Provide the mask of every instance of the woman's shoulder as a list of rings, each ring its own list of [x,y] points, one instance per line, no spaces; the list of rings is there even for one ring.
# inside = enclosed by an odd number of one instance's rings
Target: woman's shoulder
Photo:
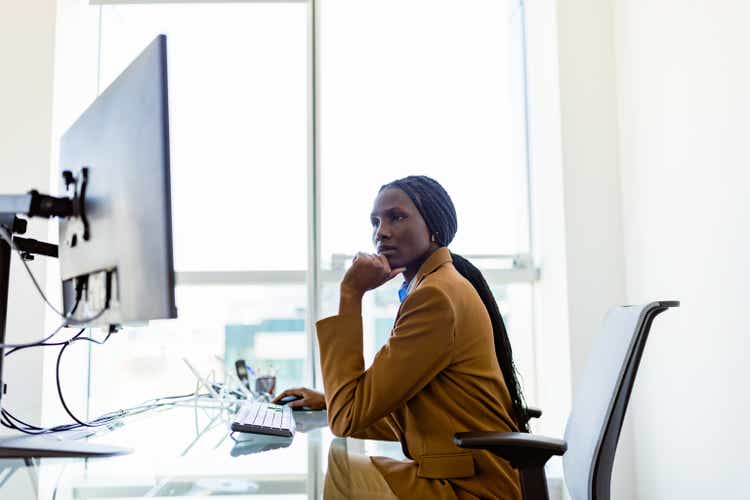
[[[470,282],[465,277],[460,274],[452,262],[446,262],[430,274],[425,277],[425,281],[429,280],[433,283],[438,284],[443,284],[454,285],[463,284],[471,286]]]
[[[463,301],[467,296],[472,297],[476,295],[476,291],[470,282],[456,270],[452,263],[447,262],[425,277],[420,286],[434,287],[445,293],[449,300],[454,301],[458,300]]]

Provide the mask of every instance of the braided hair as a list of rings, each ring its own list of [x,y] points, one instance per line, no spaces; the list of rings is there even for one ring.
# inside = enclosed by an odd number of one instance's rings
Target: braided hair
[[[486,308],[492,324],[495,351],[500,368],[512,401],[512,415],[519,429],[528,433],[525,401],[518,378],[518,373],[512,358],[512,349],[500,311],[488,284],[479,270],[465,258],[451,252],[453,264],[457,271],[473,285]],[[395,187],[406,193],[418,209],[435,241],[441,246],[447,246],[452,241],[457,230],[457,217],[454,205],[449,195],[437,181],[425,176],[410,176],[390,182],[382,186],[379,192]]]

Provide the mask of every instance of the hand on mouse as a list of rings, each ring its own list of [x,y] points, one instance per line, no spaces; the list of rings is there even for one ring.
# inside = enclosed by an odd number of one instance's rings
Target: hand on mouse
[[[298,408],[305,407],[314,410],[321,410],[326,408],[325,394],[306,388],[294,388],[292,389],[288,389],[282,392],[275,397],[272,402],[277,403],[283,398],[287,396],[297,396],[301,398],[286,404],[291,408]]]

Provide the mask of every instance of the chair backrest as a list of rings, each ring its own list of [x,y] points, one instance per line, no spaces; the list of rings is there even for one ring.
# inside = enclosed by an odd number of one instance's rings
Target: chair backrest
[[[609,500],[611,474],[617,443],[638,367],[653,319],[667,308],[680,306],[678,301],[659,301],[640,306],[624,306],[611,308],[604,320],[601,334],[596,338],[577,388],[565,433],[568,449],[563,458],[565,479],[569,493],[574,500]]]

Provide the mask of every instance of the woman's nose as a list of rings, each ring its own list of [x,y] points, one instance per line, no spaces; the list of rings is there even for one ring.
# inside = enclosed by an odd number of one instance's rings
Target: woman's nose
[[[390,230],[386,223],[381,222],[377,227],[375,233],[375,240],[380,241],[384,239],[390,239]]]

